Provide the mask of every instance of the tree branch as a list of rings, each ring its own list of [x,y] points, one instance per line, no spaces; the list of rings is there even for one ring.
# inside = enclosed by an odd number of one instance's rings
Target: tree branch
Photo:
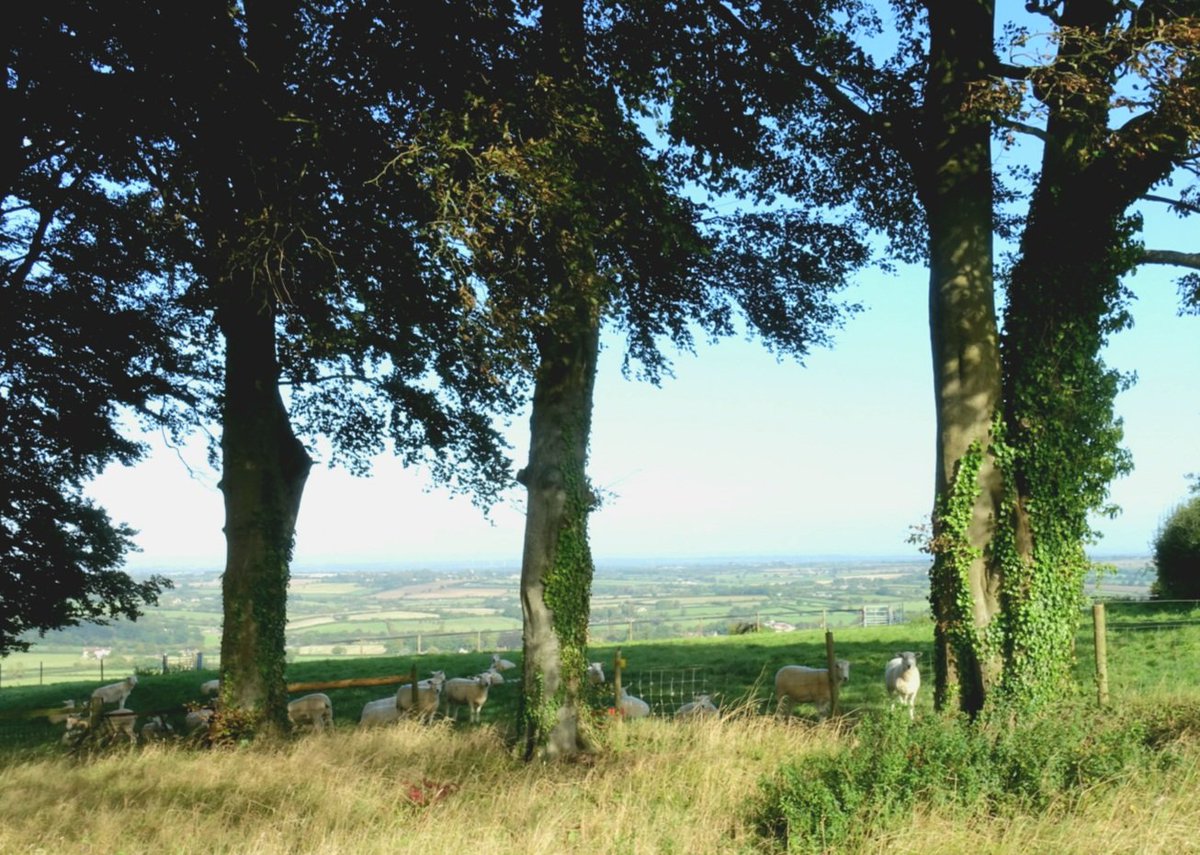
[[[920,162],[921,154],[915,135],[899,133],[894,119],[873,113],[855,100],[819,69],[801,62],[788,47],[779,49],[769,44],[755,31],[749,27],[728,7],[720,0],[706,0],[709,9],[742,37],[762,63],[772,65],[812,85],[834,105],[849,115],[854,120],[878,135],[888,144],[914,165]]]
[[[1190,253],[1170,250],[1144,249],[1139,263],[1163,264],[1193,268],[1200,271],[1200,253]]]
[[[996,119],[996,124],[1001,127],[1008,128],[1012,130],[1032,136],[1044,142],[1049,142],[1049,136],[1045,129],[1036,126],[1010,119],[1002,117]]]
[[[1170,205],[1177,212],[1184,212],[1196,214],[1200,214],[1200,205],[1182,200],[1150,194],[1146,194],[1141,197],[1143,200],[1159,202]]]

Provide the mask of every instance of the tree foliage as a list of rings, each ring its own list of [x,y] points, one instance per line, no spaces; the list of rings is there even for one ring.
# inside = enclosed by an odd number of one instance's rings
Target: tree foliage
[[[1166,599],[1200,599],[1200,496],[1196,496],[1176,508],[1161,527],[1154,541],[1153,555],[1157,578],[1152,590],[1155,596]]]

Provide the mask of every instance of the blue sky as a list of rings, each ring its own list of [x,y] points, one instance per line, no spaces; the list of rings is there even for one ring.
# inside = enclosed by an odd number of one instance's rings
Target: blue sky
[[[921,556],[905,539],[931,506],[934,458],[933,404],[924,268],[904,268],[897,274],[867,273],[848,295],[867,309],[849,321],[832,348],[813,352],[804,366],[776,360],[757,343],[731,339],[676,358],[676,376],[659,388],[621,378],[619,340],[607,339],[597,384],[590,473],[594,482],[612,494],[590,523],[596,559],[745,556]],[[1110,365],[1138,372],[1139,382],[1117,400],[1137,469],[1113,485],[1113,499],[1125,509],[1119,518],[1098,523],[1106,536],[1094,553],[1145,553],[1163,516],[1188,492],[1184,473],[1200,470],[1199,318],[1178,318],[1174,269],[1147,266],[1133,277],[1135,327],[1117,336],[1106,355]],[[425,472],[405,470],[392,458],[379,459],[372,478],[362,479],[317,464],[310,477],[297,527],[296,566],[494,561],[520,564],[524,501],[516,489],[487,519],[465,499],[431,486]],[[222,567],[224,552],[221,497],[199,441],[179,453],[158,446],[150,460],[131,469],[111,468],[90,491],[117,518],[140,530],[130,569],[182,566]],[[1185,249],[1189,233],[1164,217],[1165,232],[1147,245]],[[527,454],[527,421],[521,417],[509,432],[518,466]]]

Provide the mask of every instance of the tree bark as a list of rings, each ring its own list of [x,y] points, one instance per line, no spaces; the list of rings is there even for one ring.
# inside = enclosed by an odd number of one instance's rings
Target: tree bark
[[[599,349],[599,315],[585,300],[572,312],[573,325],[544,333],[538,347],[539,356],[530,424],[531,445],[528,465],[517,477],[527,488],[527,513],[521,581],[524,652],[524,682],[520,716],[526,760],[539,756],[551,759],[572,755],[588,747],[581,726],[581,691],[585,683],[587,633],[593,566],[587,534],[588,515],[595,501],[585,472],[591,423],[593,390]]]
[[[969,83],[983,79],[992,53],[993,10],[990,1],[930,4],[931,64],[925,91],[924,160],[917,170],[919,190],[928,217],[930,278],[929,304],[937,428],[931,600],[935,618],[935,701],[940,708],[950,703],[953,686],[959,685],[959,705],[969,713],[981,709],[987,691],[999,675],[1000,663],[984,653],[976,642],[999,611],[1000,579],[987,557],[1004,486],[990,453],[991,431],[1002,394],[992,266],[993,203],[989,124],[968,111]],[[953,539],[949,523],[951,495],[965,456],[974,446],[983,456],[976,483],[970,485],[974,497]]]
[[[286,726],[285,641],[287,590],[296,519],[312,459],[293,432],[279,389],[279,367],[275,351],[275,314],[268,296],[247,281],[225,283],[232,291],[240,284],[247,299],[229,302],[218,317],[226,345],[222,447],[223,461],[221,488],[224,496],[227,555],[223,582],[224,624],[221,647],[222,700],[227,705],[249,711],[269,728]]]

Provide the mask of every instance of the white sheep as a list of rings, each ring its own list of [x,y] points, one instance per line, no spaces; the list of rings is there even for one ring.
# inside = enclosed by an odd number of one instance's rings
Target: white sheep
[[[203,682],[200,687],[200,693],[206,697],[215,696],[220,692],[220,678],[216,679],[213,679]]]
[[[172,726],[159,715],[154,715],[141,728],[140,732],[143,741],[146,742],[165,740],[171,736],[174,731]]]
[[[675,714],[676,718],[684,718],[703,717],[717,714],[719,709],[712,703],[711,696],[707,694],[701,694],[696,696],[693,701],[686,703],[679,707]]]
[[[133,713],[114,710],[103,714],[99,719],[97,735],[107,743],[119,736],[126,736],[131,744],[137,744],[135,729],[136,717]],[[77,745],[86,737],[90,730],[90,718],[86,715],[69,714],[66,719],[66,728],[62,740],[62,744]]]
[[[431,720],[437,712],[440,702],[442,689],[446,679],[444,671],[439,670],[431,673],[431,677],[426,680],[418,681],[415,711],[419,718],[426,721]],[[398,712],[414,710],[412,683],[407,683],[400,686],[394,696],[390,699],[393,707]]]
[[[61,710],[48,714],[47,719],[52,724],[59,724],[65,722],[69,716],[74,712],[76,705],[75,700],[63,700]]]
[[[191,710],[186,714],[184,726],[187,733],[191,734],[199,729],[208,727],[214,714],[214,710],[206,707]]]
[[[399,710],[396,696],[390,695],[383,698],[367,702],[364,706],[360,716],[359,727],[367,727],[387,724],[397,721],[399,717]]]
[[[515,663],[503,658],[497,653],[493,653],[489,670],[500,671],[510,670],[516,667]]]
[[[100,687],[94,690],[91,696],[94,700],[98,698],[104,703],[118,703],[117,710],[126,710],[125,702],[137,683],[137,675],[130,675],[122,681]]]
[[[635,696],[629,695],[626,689],[622,686],[621,693],[621,697],[618,705],[621,715],[629,719],[640,718],[649,716],[650,712],[649,704]]]
[[[777,714],[785,710],[784,705],[787,701],[787,713],[798,702],[812,702],[816,707],[819,715],[823,716],[828,715],[832,707],[831,691],[827,669],[795,665],[788,665],[779,669],[775,676],[775,690],[777,701]],[[839,682],[844,683],[848,680],[850,663],[843,659],[836,659]]]
[[[304,725],[311,726],[315,731],[320,731],[326,726],[332,726],[333,720],[332,703],[328,696],[322,693],[314,693],[301,697],[289,702],[287,714],[292,725],[298,727]]]
[[[473,723],[480,722],[480,712],[487,699],[489,689],[498,673],[488,671],[471,678],[454,678],[446,681],[442,688],[442,694],[446,704],[447,716],[451,715],[451,706],[455,707],[453,718],[457,719],[457,706],[467,706],[469,710],[469,720]]]
[[[920,675],[917,663],[919,653],[908,651],[901,651],[885,665],[884,678],[886,688],[890,696],[897,699],[908,708],[910,719],[914,718],[915,697],[920,687]]]
[[[590,685],[598,685],[605,683],[605,677],[602,664],[601,662],[591,662],[588,666],[586,673],[586,679]]]

